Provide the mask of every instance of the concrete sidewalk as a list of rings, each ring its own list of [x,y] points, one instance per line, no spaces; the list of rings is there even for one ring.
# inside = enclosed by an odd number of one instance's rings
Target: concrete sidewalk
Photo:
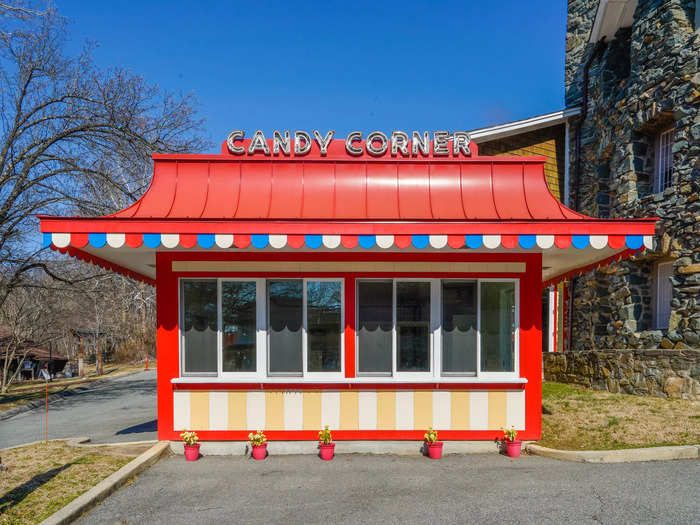
[[[313,456],[271,456],[260,462],[241,457],[204,457],[194,463],[186,463],[182,455],[165,458],[82,518],[81,524],[145,523],[170,525],[200,523],[283,523],[287,525],[307,523],[498,523],[696,523],[700,510],[697,488],[700,477],[700,461],[690,460],[649,463],[600,464],[568,463],[540,457],[524,457],[514,460],[495,454],[452,455],[435,462],[419,456],[376,456],[339,454],[332,462],[323,462]]]

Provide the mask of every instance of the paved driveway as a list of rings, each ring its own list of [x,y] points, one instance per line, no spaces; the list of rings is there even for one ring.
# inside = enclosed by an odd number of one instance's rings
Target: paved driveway
[[[156,371],[150,370],[124,376],[105,381],[86,390],[49,404],[48,421],[48,431],[49,439],[82,436],[89,436],[95,443],[131,441],[157,439],[156,424]],[[0,422],[0,448],[7,447],[44,439],[44,411],[43,407],[16,416]]]
[[[314,456],[271,456],[260,463],[239,457],[205,457],[194,463],[186,463],[181,455],[164,459],[82,518],[81,524],[147,523],[151,524],[234,523],[246,524],[385,523],[407,524],[456,523],[616,523],[697,523],[700,515],[700,462],[692,460],[666,462],[598,465],[571,463],[535,457],[525,457],[515,460],[494,454],[482,455],[448,456],[439,461],[418,457],[339,455],[331,462],[323,462]]]

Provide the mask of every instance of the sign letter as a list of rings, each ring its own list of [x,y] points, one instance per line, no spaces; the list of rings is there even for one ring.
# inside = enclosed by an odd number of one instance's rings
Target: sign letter
[[[321,155],[324,156],[327,154],[327,149],[334,135],[335,131],[333,130],[328,131],[324,139],[318,130],[313,130],[313,134],[319,146]]]
[[[241,140],[244,138],[245,134],[243,130],[233,130],[228,136],[226,140],[228,149],[231,154],[237,155],[241,155],[245,153],[245,148],[240,146],[236,146],[235,143],[237,140]]]

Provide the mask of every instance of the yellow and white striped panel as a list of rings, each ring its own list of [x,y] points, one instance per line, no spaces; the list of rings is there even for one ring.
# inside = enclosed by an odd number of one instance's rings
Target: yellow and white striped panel
[[[430,426],[439,430],[498,430],[512,426],[519,430],[525,428],[525,394],[523,390],[470,390],[447,391],[441,390],[351,391],[185,391],[174,391],[174,430],[318,430],[326,425],[335,430],[425,430]]]

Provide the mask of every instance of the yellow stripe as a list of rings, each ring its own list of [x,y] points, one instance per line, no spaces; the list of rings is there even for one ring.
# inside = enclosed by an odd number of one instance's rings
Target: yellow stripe
[[[488,430],[499,430],[506,427],[507,407],[507,395],[505,391],[489,391],[488,396]]]
[[[396,395],[395,391],[379,391],[377,394],[377,429],[382,430],[395,430],[395,425],[396,417],[395,413]]]
[[[192,391],[190,394],[191,424],[191,430],[209,430],[209,391]]]
[[[358,391],[340,392],[340,428],[343,430],[357,430],[359,427],[359,410]]]
[[[240,391],[228,392],[228,430],[246,430],[246,392]]]
[[[432,426],[433,417],[432,412],[433,404],[432,397],[434,392],[428,391],[416,391],[414,394],[414,429],[419,430],[426,430]]]
[[[265,391],[265,430],[284,430],[284,401],[283,392],[273,391]]]
[[[321,392],[303,392],[302,404],[303,408],[303,430],[321,430]]]
[[[470,426],[470,400],[468,391],[451,391],[451,430],[468,430]]]

